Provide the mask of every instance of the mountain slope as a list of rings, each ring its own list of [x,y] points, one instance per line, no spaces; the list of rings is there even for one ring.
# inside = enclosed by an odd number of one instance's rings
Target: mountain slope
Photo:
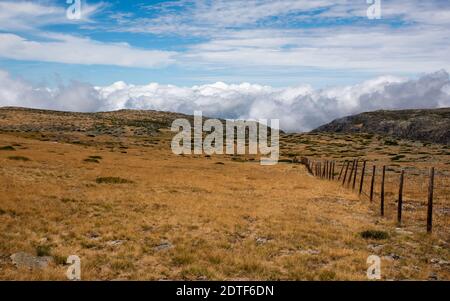
[[[326,132],[345,133],[369,133],[387,135],[398,138],[446,144],[450,144],[450,108],[444,108],[440,109],[425,109],[388,111],[384,110],[369,112],[337,119],[312,131],[312,133]]]

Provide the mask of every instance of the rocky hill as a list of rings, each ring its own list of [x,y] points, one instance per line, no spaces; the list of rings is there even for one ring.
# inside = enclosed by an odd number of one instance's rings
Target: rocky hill
[[[78,144],[93,145],[105,144],[121,146],[124,139],[130,139],[144,145],[153,142],[162,131],[169,130],[174,120],[179,118],[188,119],[193,126],[194,116],[176,113],[148,110],[123,110],[108,112],[84,113],[57,111],[16,107],[0,107],[0,133],[10,133],[46,141],[62,142]],[[225,125],[225,120],[220,119]],[[209,118],[203,115],[204,119]],[[270,127],[268,131],[270,136]]]
[[[383,110],[363,113],[338,119],[337,119],[312,131],[312,133],[328,132],[341,133],[368,133],[384,135],[405,139],[446,144],[450,144],[450,108],[444,108],[440,109],[395,110],[391,111]]]

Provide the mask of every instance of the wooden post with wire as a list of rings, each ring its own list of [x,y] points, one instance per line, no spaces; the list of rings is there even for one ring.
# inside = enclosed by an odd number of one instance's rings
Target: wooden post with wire
[[[338,177],[338,182],[340,180],[345,166],[347,162],[347,160],[345,160],[342,166]]]
[[[385,192],[385,176],[386,166],[383,166],[382,171],[381,189],[380,196],[380,210],[381,216],[384,216],[384,212]]]
[[[375,180],[376,172],[376,167],[374,164],[372,170],[372,175],[370,191],[370,199],[371,203],[373,201],[374,189]]]
[[[356,160],[353,160],[351,169],[349,177],[347,182],[347,186],[349,186],[352,179],[354,170],[355,168],[355,164]]]
[[[398,209],[397,220],[399,226],[401,225],[402,215],[403,194],[404,173],[404,172],[403,168],[401,171],[399,187],[398,205]]]
[[[428,195],[428,200],[427,219],[427,233],[432,233],[432,223],[433,203],[433,199],[434,179],[435,171],[434,167],[431,167],[430,170],[429,180]]]
[[[359,161],[357,158],[355,165],[355,169],[353,181],[352,187],[353,191],[355,189],[357,174],[359,162]]]
[[[332,164],[332,171],[331,180],[334,180],[335,178],[335,165],[336,161],[333,161]]]
[[[344,185],[346,180],[348,169],[349,169],[350,161],[348,161],[346,166],[345,173],[343,179],[342,185]]]
[[[359,195],[363,194],[362,193],[363,186],[365,174],[366,165],[366,161],[364,159],[363,164],[361,177],[359,191]]]

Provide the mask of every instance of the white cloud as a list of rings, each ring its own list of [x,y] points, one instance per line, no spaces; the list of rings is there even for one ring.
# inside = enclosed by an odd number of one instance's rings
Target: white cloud
[[[105,6],[104,2],[91,5],[83,1],[81,19],[74,21],[66,18],[66,8],[69,5],[63,6],[52,5],[51,3],[25,1],[6,1],[2,0],[0,3],[0,30],[16,30],[21,31],[36,30],[40,27],[52,24],[81,23],[92,22],[91,17]],[[59,1],[61,2],[65,4],[65,1]]]
[[[24,60],[31,60],[62,63],[92,65],[96,64],[103,65],[110,65],[130,67],[135,67],[152,68],[171,63],[173,54],[172,52],[136,49],[125,43],[104,43],[85,38],[59,34],[42,34],[47,40],[43,41],[29,40],[15,34],[5,33],[0,33],[0,57],[11,59]]]
[[[46,87],[35,87],[25,81],[18,79],[13,79],[7,72],[0,70],[0,106],[17,106],[48,109],[87,112],[97,111],[103,104],[103,100],[99,96],[97,91],[91,85],[73,81],[70,85],[64,86],[60,86],[56,89],[50,89]]]
[[[276,28],[280,26],[284,28],[295,28],[295,22],[301,21],[303,25],[308,24],[319,24],[328,21],[348,19],[352,21],[367,21],[366,12],[369,6],[365,1],[339,0],[280,0],[276,1],[270,0],[177,0],[142,6],[152,12],[153,17],[140,17],[128,16],[128,18],[120,18],[120,27],[114,29],[121,31],[160,33],[169,33],[179,35],[191,35],[214,36],[221,35],[247,28]],[[450,4],[446,1],[436,0],[427,1],[417,0],[400,0],[390,1],[382,0],[382,20],[392,20],[401,21],[410,24],[414,22],[431,25],[449,25]],[[373,22],[364,25],[376,25],[384,22]],[[329,24],[339,26],[340,22]]]
[[[89,4],[82,0],[81,20],[71,20],[66,17],[66,9],[70,6],[64,1],[0,1],[0,58],[72,64],[95,65],[110,65],[114,66],[152,68],[162,66],[172,63],[173,52],[140,49],[133,47],[126,43],[115,43],[101,42],[90,39],[67,34],[46,32],[42,29],[47,25],[62,24],[70,24],[78,26],[96,23],[90,18],[108,5],[104,3]],[[26,33],[27,38],[23,37]]]
[[[269,72],[271,67],[287,67],[319,68],[323,70],[363,70],[367,72],[388,73],[410,73],[431,72],[442,68],[450,70],[450,41],[450,4],[446,1],[431,1],[409,0],[382,1],[382,20],[367,20],[366,11],[369,6],[366,1],[330,0],[311,1],[307,0],[221,0],[215,1],[193,0],[173,1],[147,6],[154,17],[135,17],[121,18],[118,26],[110,26],[105,30],[149,33],[161,35],[200,36],[203,42],[189,45],[186,53],[180,53],[176,61],[181,65],[207,66],[214,69],[239,67],[248,70],[256,66],[264,68]]]
[[[440,68],[450,69],[450,42],[447,37],[450,33],[450,29],[414,28],[398,30],[385,28],[363,28],[333,28],[306,30],[245,30],[235,33],[223,38],[218,38],[199,44],[191,46],[187,53],[180,57],[181,60],[207,63],[212,66],[263,66],[270,67],[281,66],[314,67],[323,69],[360,70],[368,70],[376,72],[431,72]]]
[[[444,70],[424,75],[417,79],[408,79],[386,76],[363,82],[357,85],[316,90],[307,85],[294,87],[280,88],[244,83],[237,85],[221,83],[189,87],[180,87],[153,83],[146,85],[130,85],[123,82],[118,82],[106,87],[93,87],[88,84],[73,82],[66,86],[61,86],[56,89],[36,88],[22,80],[14,79],[7,73],[0,70],[0,106],[21,106],[73,111],[105,111],[123,109],[151,109],[186,113],[191,114],[196,110],[202,110],[206,116],[239,119],[279,118],[282,129],[289,131],[306,131],[340,117],[361,112],[383,109],[427,108],[450,107],[450,78],[448,73]]]

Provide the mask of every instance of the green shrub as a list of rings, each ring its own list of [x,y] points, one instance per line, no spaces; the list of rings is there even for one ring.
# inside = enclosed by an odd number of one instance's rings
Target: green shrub
[[[392,161],[397,161],[403,158],[405,158],[405,155],[396,155],[392,157],[391,158]]]
[[[89,163],[100,163],[100,161],[96,159],[92,158],[86,158],[88,159],[84,159],[83,161]]]
[[[22,156],[10,156],[7,158],[11,160],[24,161],[30,161],[30,159],[26,157]]]
[[[394,146],[398,145],[398,142],[393,140],[385,140],[384,144],[386,145],[390,145]]]
[[[49,245],[40,245],[36,247],[36,255],[40,257],[41,256],[50,256],[51,254],[51,246]]]
[[[2,146],[4,147],[0,147],[0,150],[9,151],[13,151],[16,149],[12,146]]]
[[[96,179],[96,182],[99,184],[130,184],[135,182],[129,180],[118,177],[100,177]]]
[[[367,230],[360,233],[361,237],[365,239],[373,239],[377,240],[388,239],[389,237],[388,233],[383,231],[373,230]]]

